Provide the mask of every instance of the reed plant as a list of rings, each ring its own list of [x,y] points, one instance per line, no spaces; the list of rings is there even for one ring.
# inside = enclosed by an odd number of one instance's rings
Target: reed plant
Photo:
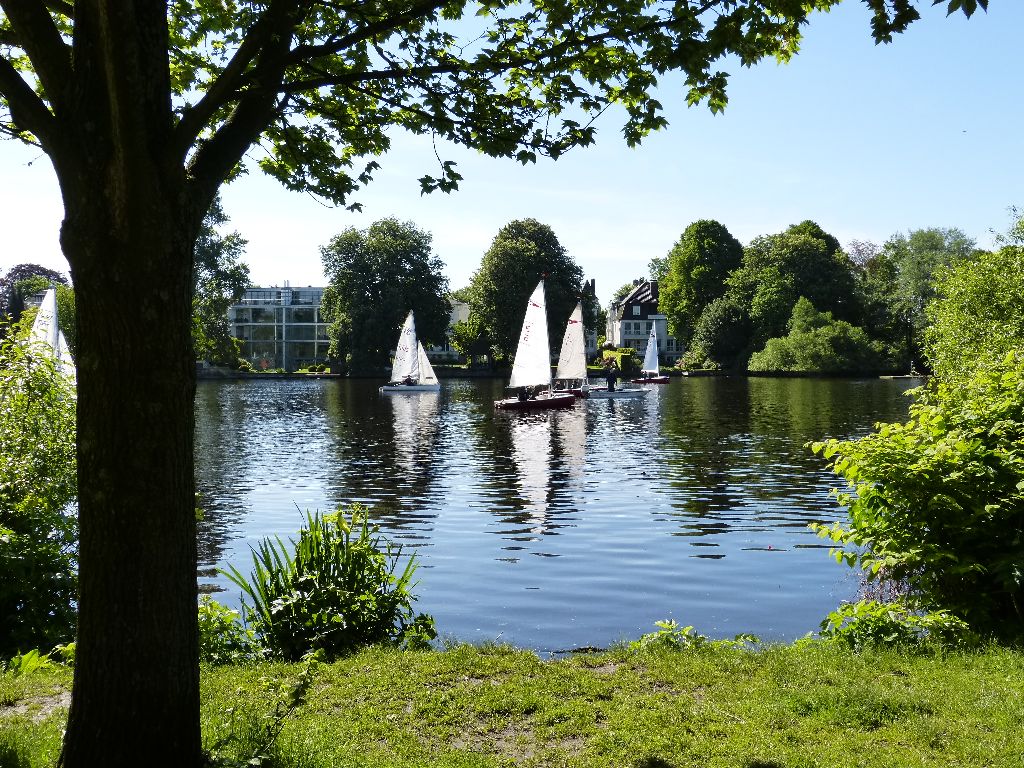
[[[380,535],[359,505],[354,505],[346,515],[342,510],[332,516],[306,512],[306,524],[300,531],[298,541],[290,540],[291,548],[278,537],[264,539],[253,551],[252,573],[247,579],[233,566],[223,573],[243,591],[243,611],[248,624],[273,656],[295,661],[310,651],[320,650],[334,658],[366,645],[383,644],[415,646],[427,644],[435,635],[432,616],[413,613],[415,557],[409,557],[399,570],[402,549]]]

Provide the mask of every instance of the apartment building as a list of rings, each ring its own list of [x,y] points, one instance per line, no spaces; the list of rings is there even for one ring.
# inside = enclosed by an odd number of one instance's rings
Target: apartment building
[[[255,368],[282,368],[288,371],[327,361],[328,340],[327,327],[320,314],[320,305],[324,289],[320,287],[292,287],[287,283],[282,287],[253,287],[247,289],[240,303],[231,306],[227,312],[231,334],[242,342],[241,358],[248,360]]]

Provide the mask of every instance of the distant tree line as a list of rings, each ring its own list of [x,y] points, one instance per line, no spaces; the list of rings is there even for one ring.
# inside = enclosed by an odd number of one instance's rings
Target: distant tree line
[[[757,237],[744,247],[720,222],[702,219],[688,226],[666,257],[651,260],[649,274],[659,282],[659,310],[666,316],[669,331],[686,349],[681,362],[685,367],[759,371],[793,371],[839,373],[927,370],[929,363],[923,352],[927,304],[934,298],[937,281],[944,270],[978,257],[974,242],[958,229],[931,228],[893,235],[883,246],[854,241],[845,251],[836,238],[811,221],[800,222],[779,233]],[[613,303],[620,302],[632,287],[627,283],[614,294]]]
[[[551,228],[533,219],[511,221],[498,232],[467,287],[450,292],[441,259],[432,253],[431,236],[411,223],[384,218],[364,230],[346,229],[321,250],[327,282],[321,309],[329,323],[330,355],[345,361],[353,371],[386,367],[400,327],[408,311],[414,311],[419,339],[426,345],[443,343],[446,337],[458,352],[470,358],[484,357],[501,365],[512,361],[528,299],[538,281],[545,278],[550,343],[560,343],[565,322],[578,301],[584,302],[584,319],[588,331],[598,327],[602,313],[596,297],[585,289],[582,270],[566,251]],[[456,300],[469,304],[469,317],[449,328],[452,305]]]

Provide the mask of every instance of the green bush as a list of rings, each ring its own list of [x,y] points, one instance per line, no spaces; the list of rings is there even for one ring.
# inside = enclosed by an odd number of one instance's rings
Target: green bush
[[[13,328],[0,344],[0,657],[35,648],[47,650],[74,637],[77,578],[77,519],[75,505],[77,495],[75,387],[73,381],[58,372],[48,351],[19,340],[19,332]]]
[[[237,366],[238,370],[246,372],[253,372],[254,369],[252,364],[249,360],[242,358],[238,358],[237,362]]]
[[[200,644],[200,660],[212,664],[231,664],[262,658],[261,649],[253,631],[242,626],[239,620],[239,613],[220,604],[207,595],[202,595],[198,607],[198,617]]]
[[[310,651],[321,650],[330,656],[338,656],[365,645],[380,643],[389,644],[424,645],[435,637],[432,617],[412,612],[415,558],[411,556],[402,572],[396,573],[401,548],[377,535],[377,529],[370,526],[363,509],[354,504],[348,518],[342,512],[326,516],[307,513],[307,524],[302,528],[292,554],[279,538],[263,540],[253,552],[253,572],[248,580],[234,567],[224,574],[242,589],[245,618],[271,654],[294,661]]]
[[[835,552],[838,560],[863,567],[870,578],[887,577],[907,582],[914,609],[950,611],[980,633],[1014,638],[1024,635],[1024,358],[1011,354],[998,366],[979,368],[967,381],[939,382],[928,389],[919,389],[907,423],[880,425],[876,432],[857,441],[829,441],[812,445],[829,459],[833,470],[844,477],[855,494],[840,494],[840,503],[848,506],[849,523],[818,527],[819,533],[851,548]]]
[[[800,298],[794,307],[789,323],[788,336],[769,339],[764,349],[750,356],[748,367],[749,371],[774,372],[854,373],[894,369],[894,364],[880,342],[872,341],[863,330],[844,321],[835,321],[831,313],[818,313],[806,298]]]
[[[977,638],[964,621],[944,610],[920,613],[902,601],[887,603],[870,600],[862,600],[855,603],[845,603],[827,617],[821,624],[821,634],[823,638],[842,642],[857,651],[867,647],[885,647],[910,648],[927,644],[943,646],[972,645],[977,642]]]

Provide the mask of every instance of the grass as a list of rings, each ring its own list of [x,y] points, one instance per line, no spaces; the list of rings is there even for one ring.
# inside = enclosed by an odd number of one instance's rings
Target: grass
[[[1020,766],[1024,749],[1024,653],[999,647],[976,652],[911,654],[889,651],[853,652],[834,644],[818,642],[750,651],[719,648],[631,651],[625,648],[549,661],[511,648],[458,646],[443,652],[407,652],[372,648],[318,669],[306,701],[287,720],[266,764],[291,768],[439,766],[454,768],[511,766],[800,768],[814,766]],[[208,747],[234,733],[222,755],[246,758],[276,701],[275,685],[298,676],[301,664],[263,664],[202,670],[203,734]],[[16,678],[0,676],[0,766],[53,766],[66,713],[57,697],[71,685],[67,670],[42,670]]]

